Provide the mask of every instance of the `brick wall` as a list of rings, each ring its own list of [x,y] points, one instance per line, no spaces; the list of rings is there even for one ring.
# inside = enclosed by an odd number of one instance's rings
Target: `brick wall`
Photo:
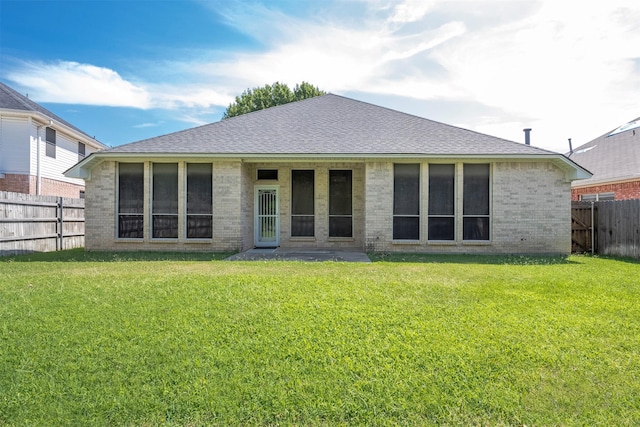
[[[362,249],[364,245],[364,165],[360,163],[337,162],[323,163],[308,162],[292,165],[288,163],[276,163],[254,164],[247,165],[247,174],[251,183],[251,188],[257,185],[276,185],[278,188],[280,204],[280,247],[336,248],[357,248]],[[329,237],[329,170],[352,170],[353,238],[339,238]],[[290,233],[291,223],[291,173],[293,169],[314,170],[314,202],[315,214],[314,218],[315,236],[311,237],[291,237]],[[257,169],[278,169],[278,181],[257,181]],[[250,216],[251,226],[253,230],[253,189],[250,194],[251,205]],[[253,234],[251,240],[251,248],[253,245]]]
[[[14,192],[19,193],[35,195],[37,192],[37,177],[32,175],[20,174],[4,174],[4,178],[0,178],[0,191]],[[80,192],[86,188],[84,186],[73,184],[66,182],[45,178],[41,178],[41,188],[40,195],[45,196],[53,196],[71,198],[80,198]]]
[[[243,250],[253,247],[253,227],[254,189],[256,185],[275,185],[279,188],[280,208],[280,245],[284,247],[357,248],[375,251],[455,253],[569,253],[571,244],[570,185],[562,171],[548,162],[496,162],[491,165],[491,240],[486,242],[462,242],[462,215],[456,216],[456,239],[451,242],[428,242],[426,238],[427,214],[428,162],[421,163],[421,237],[418,241],[402,242],[392,240],[393,224],[393,162],[343,163],[260,164],[229,162],[213,162],[214,198],[214,239],[191,241],[184,238],[172,239],[151,239],[149,234],[150,202],[145,203],[145,231],[143,239],[116,239],[116,162],[104,162],[96,167],[86,185],[86,249],[91,250],[165,250],[198,251]],[[353,208],[354,238],[328,238],[328,178],[330,169],[351,169],[353,173]],[[315,169],[315,237],[291,238],[290,231],[291,169]],[[462,163],[456,163],[457,192],[456,211],[462,213]],[[257,168],[278,169],[278,181],[257,181]],[[150,184],[151,162],[145,162],[145,200],[150,201]],[[184,235],[184,205],[179,210],[180,236]],[[179,178],[184,179],[184,162],[179,162]],[[180,201],[184,200],[184,186],[180,185]]]
[[[217,162],[213,164],[214,177],[213,190],[214,205],[213,218],[213,239],[187,239],[183,237],[176,239],[152,239],[150,232],[150,203],[151,185],[150,181],[152,162],[144,162],[145,177],[144,182],[144,216],[145,220],[144,235],[143,239],[116,239],[116,208],[117,162],[104,162],[93,169],[91,179],[86,182],[86,228],[85,249],[90,250],[112,250],[125,251],[142,250],[175,251],[233,251],[242,249],[242,229],[243,223],[241,207],[241,176],[242,166],[240,162]],[[184,204],[179,203],[179,236],[184,236],[185,219]],[[184,162],[179,162],[179,182],[184,182]],[[179,200],[184,201],[184,185],[179,184]]]
[[[640,180],[633,181],[618,183],[604,184],[587,187],[577,188],[573,188],[571,192],[572,196],[572,200],[576,201],[580,200],[581,195],[589,194],[610,193],[614,193],[615,200],[640,199]]]
[[[421,236],[418,241],[392,241],[393,217],[393,163],[368,163],[366,170],[367,189],[366,194],[366,249],[371,251],[394,252],[473,253],[570,253],[571,240],[570,183],[565,181],[565,174],[551,163],[537,162],[497,162],[492,165],[491,186],[491,240],[486,242],[466,242],[462,239],[462,164],[458,162],[456,166],[456,237],[454,241],[442,242],[428,242],[427,237],[428,164],[421,164],[421,206],[420,210]]]

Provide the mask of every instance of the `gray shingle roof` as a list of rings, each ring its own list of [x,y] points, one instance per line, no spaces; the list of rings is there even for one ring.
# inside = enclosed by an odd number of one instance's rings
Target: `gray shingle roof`
[[[640,128],[635,128],[610,136],[613,130],[575,149],[571,155],[567,154],[569,158],[594,174],[593,177],[575,183],[581,186],[603,182],[607,182],[632,179],[640,179]]]
[[[106,153],[221,154],[255,155],[260,154],[279,155],[453,155],[524,155],[557,154],[552,152],[430,120],[367,103],[332,94],[325,95],[254,112],[202,126],[119,146],[106,151]]]
[[[0,81],[0,109],[4,109],[28,112],[39,113],[83,135],[87,138],[96,141],[97,144],[104,145],[70,123],[33,101],[29,98],[21,94]]]

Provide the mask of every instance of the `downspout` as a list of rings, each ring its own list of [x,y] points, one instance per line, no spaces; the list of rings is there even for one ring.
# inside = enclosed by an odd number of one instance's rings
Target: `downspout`
[[[36,173],[37,180],[36,181],[36,195],[41,195],[41,145],[40,128],[44,125],[37,125],[36,127],[37,131],[36,136],[37,150]]]

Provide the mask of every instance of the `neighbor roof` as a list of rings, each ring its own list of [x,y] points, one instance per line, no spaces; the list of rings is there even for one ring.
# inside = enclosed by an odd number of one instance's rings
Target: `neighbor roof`
[[[453,126],[333,94],[325,95],[245,114],[210,124],[119,146],[92,155],[80,163],[79,168],[90,169],[100,159],[108,157],[119,157],[212,155],[218,157],[233,157],[245,159],[282,158],[358,158],[391,157],[395,158],[483,156],[496,157],[527,157],[550,156],[561,160],[562,166],[586,177],[588,173],[560,154]],[[77,166],[69,171],[71,176],[83,176]]]
[[[610,131],[595,139],[575,149],[568,157],[593,173],[593,178],[583,180],[575,184],[581,186],[588,186],[606,182],[625,181],[635,179],[640,179],[640,129],[630,126],[623,131],[614,133],[621,128]],[[639,122],[639,118],[628,123]]]
[[[1,82],[0,83],[0,109],[3,109],[17,111],[28,113],[36,113],[42,115],[63,125],[82,135],[102,148],[106,146],[78,128],[27,97],[21,94],[12,88]]]

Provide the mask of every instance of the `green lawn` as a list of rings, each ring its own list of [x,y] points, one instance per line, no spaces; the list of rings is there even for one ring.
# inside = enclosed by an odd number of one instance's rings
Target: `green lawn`
[[[372,264],[282,262],[226,262],[211,254],[93,254],[71,251],[0,259],[0,426],[121,425],[142,426],[259,425],[571,425],[640,426],[640,264],[634,261],[584,257],[554,258],[400,255],[376,258]]]

